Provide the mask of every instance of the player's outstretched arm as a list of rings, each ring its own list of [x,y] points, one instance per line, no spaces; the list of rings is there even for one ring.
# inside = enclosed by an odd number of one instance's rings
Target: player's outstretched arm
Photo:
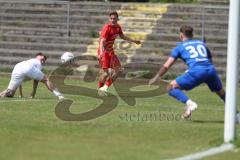
[[[120,38],[124,40],[138,44],[138,45],[141,44],[141,41],[137,40],[133,40],[132,38],[128,37],[123,34],[119,36],[121,37]]]
[[[156,75],[151,79],[150,78],[148,85],[149,83],[150,88],[151,86],[151,85],[159,81],[160,77],[161,77],[167,72],[170,67],[174,64],[175,60],[173,57],[169,57],[168,59],[160,69]]]
[[[33,88],[29,98],[34,98],[35,96],[38,84],[38,81],[37,80],[33,80]]]

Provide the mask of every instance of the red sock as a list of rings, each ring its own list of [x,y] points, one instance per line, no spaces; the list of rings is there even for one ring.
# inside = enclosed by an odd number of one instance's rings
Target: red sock
[[[108,79],[110,80],[107,80],[105,84],[109,87],[110,87],[112,83],[112,79]]]
[[[99,88],[105,85],[103,84],[105,83],[100,82],[98,82],[98,86]]]

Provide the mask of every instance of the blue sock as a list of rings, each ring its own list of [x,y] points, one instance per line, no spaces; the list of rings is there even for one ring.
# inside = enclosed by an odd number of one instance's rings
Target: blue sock
[[[168,93],[169,95],[175,98],[179,101],[183,103],[184,103],[188,102],[186,101],[190,99],[185,95],[185,93],[179,89],[175,88],[171,89],[170,89]]]
[[[225,94],[219,97],[222,99],[225,103]]]

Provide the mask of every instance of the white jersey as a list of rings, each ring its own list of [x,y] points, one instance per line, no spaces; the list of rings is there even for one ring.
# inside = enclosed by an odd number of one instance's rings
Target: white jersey
[[[27,73],[28,71],[33,69],[42,70],[42,65],[40,61],[36,59],[28,59],[30,60],[23,61],[16,64],[14,68],[13,73],[17,73],[19,74],[23,73]]]
[[[40,61],[37,59],[28,59],[30,60],[23,61],[16,64],[13,70],[10,83],[9,84],[8,89],[15,90],[20,86],[24,79],[28,77],[28,78],[40,81],[41,80],[44,78],[44,75],[41,70],[42,69],[42,65]]]
[[[40,61],[36,59],[30,59],[26,61],[29,66],[34,67],[40,70],[42,70],[42,65]]]

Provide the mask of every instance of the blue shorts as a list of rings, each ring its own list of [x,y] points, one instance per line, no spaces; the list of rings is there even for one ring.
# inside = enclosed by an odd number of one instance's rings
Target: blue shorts
[[[208,67],[204,68],[202,67],[200,68],[190,69],[188,72],[176,78],[176,81],[181,88],[182,89],[186,90],[190,90],[203,83],[206,83],[212,92],[216,92],[221,90],[222,88],[222,84],[220,79],[214,67]]]

